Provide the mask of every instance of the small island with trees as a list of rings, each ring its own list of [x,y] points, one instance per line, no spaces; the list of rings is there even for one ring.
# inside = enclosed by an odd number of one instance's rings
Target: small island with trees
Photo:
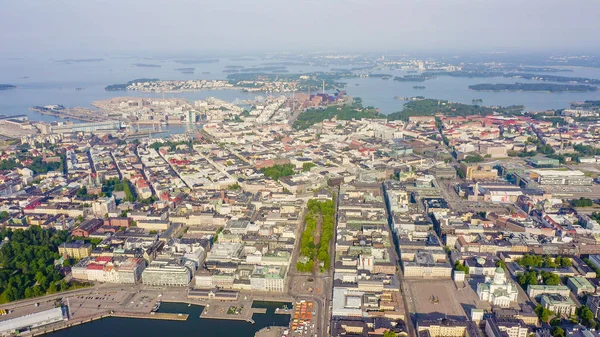
[[[0,90],[6,90],[15,89],[16,87],[15,85],[7,84],[0,84]]]

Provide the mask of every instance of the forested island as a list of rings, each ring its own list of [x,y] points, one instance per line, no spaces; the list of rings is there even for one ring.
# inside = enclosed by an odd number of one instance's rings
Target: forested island
[[[568,83],[579,84],[593,84],[595,85],[600,84],[600,80],[596,79],[577,77],[571,77],[551,75],[543,75],[527,73],[508,73],[503,76],[509,78],[522,78],[530,80],[534,80],[554,82]]]
[[[133,65],[137,67],[154,68],[159,68],[163,66],[156,64],[154,64],[138,63],[136,63]]]
[[[262,67],[243,68],[239,68],[240,73],[241,72],[274,72],[287,71],[287,67],[285,66],[266,66]]]
[[[15,85],[5,84],[0,84],[0,90],[6,90],[15,89],[16,87]]]
[[[68,64],[73,63],[77,63],[96,62],[101,62],[105,60],[102,58],[87,58],[85,59],[70,59],[56,60],[55,62]]]
[[[471,85],[467,88],[477,91],[533,91],[550,92],[554,93],[559,92],[565,92],[569,91],[574,92],[586,92],[599,90],[596,86],[576,84],[571,84],[531,83],[519,83],[509,84],[501,83],[493,84],[486,83]]]
[[[426,72],[422,73],[421,76],[424,76],[430,79],[440,76],[462,77],[465,78],[482,78],[495,77],[499,77],[503,76],[503,72],[496,71],[478,70],[461,70],[459,71],[448,71]]]
[[[395,81],[404,82],[423,82],[427,80],[435,78],[435,76],[423,74],[419,74],[421,75],[412,75],[396,76],[392,79]]]
[[[186,59],[182,60],[175,60],[174,62],[182,64],[203,64],[218,63],[219,61],[219,59]]]
[[[124,84],[114,84],[106,86],[105,89],[107,91],[125,91],[128,86],[134,83],[145,82],[155,82],[160,80],[156,78],[141,78],[139,79],[135,79],[128,82]]]
[[[191,67],[188,67],[184,68],[177,68],[173,70],[178,71],[184,74],[194,74],[195,70],[195,68]]]
[[[369,74],[369,77],[385,79],[389,79],[395,76],[391,75],[392,74],[382,74],[376,73],[374,74]]]
[[[251,87],[253,83],[238,83],[241,81],[266,81],[273,82],[277,81],[286,82],[291,82],[296,81],[300,83],[297,90],[306,90],[309,85],[313,88],[321,90],[323,86],[323,80],[325,83],[325,90],[331,90],[346,86],[346,84],[342,82],[337,82],[341,79],[347,77],[355,77],[355,75],[348,73],[342,73],[320,72],[300,74],[279,74],[263,72],[242,72],[238,73],[232,73],[227,76],[227,78],[231,83],[241,87],[247,86]]]

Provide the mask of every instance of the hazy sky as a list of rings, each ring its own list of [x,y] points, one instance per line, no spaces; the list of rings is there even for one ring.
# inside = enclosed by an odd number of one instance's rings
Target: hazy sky
[[[485,0],[363,1],[221,0],[217,1],[149,0],[74,0],[56,1],[0,0],[0,54],[21,54],[41,52],[51,54],[69,53],[83,55],[97,53],[128,52],[180,53],[187,52],[218,53],[222,52],[337,51],[413,52],[420,51],[571,51],[575,52],[596,51],[600,50],[600,0]]]

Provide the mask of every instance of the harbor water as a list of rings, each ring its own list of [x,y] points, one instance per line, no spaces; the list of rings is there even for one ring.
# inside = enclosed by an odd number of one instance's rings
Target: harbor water
[[[162,303],[158,312],[175,313],[185,313],[190,315],[187,321],[176,321],[124,318],[106,318],[44,335],[51,337],[107,337],[126,337],[137,336],[156,337],[185,336],[200,336],[204,337],[223,336],[251,337],[262,328],[270,326],[288,326],[290,321],[290,315],[282,314],[275,314],[275,309],[287,305],[291,307],[291,303],[255,302],[253,307],[263,307],[267,309],[267,314],[253,314],[254,324],[245,321],[218,319],[201,319],[200,315],[204,307],[196,305],[189,306],[182,303]]]

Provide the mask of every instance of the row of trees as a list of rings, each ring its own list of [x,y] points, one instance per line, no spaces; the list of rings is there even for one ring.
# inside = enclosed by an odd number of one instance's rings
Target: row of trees
[[[553,259],[552,257],[545,255],[546,256],[530,254],[526,254],[521,258],[517,259],[516,262],[520,265],[524,267],[550,268],[568,267],[572,266],[572,262],[570,258],[566,257],[558,256]]]
[[[593,206],[594,202],[590,199],[585,198],[583,197],[579,197],[581,198],[572,201],[572,205],[575,207],[589,207]]]
[[[540,280],[541,280],[543,284],[548,285],[560,285],[561,283],[560,277],[556,274],[549,272],[539,272],[532,270],[524,273],[519,276],[517,280],[522,287],[526,290],[528,285],[538,285]]]
[[[335,211],[333,200],[330,200],[319,202],[315,200],[309,200],[308,207],[316,210],[317,208],[321,211],[322,221],[320,241],[318,247],[318,260],[324,264],[323,269],[327,271],[330,267],[329,244],[333,237],[334,233]]]
[[[329,244],[333,237],[334,233],[335,211],[333,200],[321,201],[310,199],[307,206],[308,210],[305,216],[305,230],[303,231],[300,243],[300,255],[308,260],[305,262],[298,262],[296,266],[298,271],[303,272],[310,272],[314,267],[315,261],[323,262],[325,271],[330,268]],[[317,226],[319,219],[321,222],[321,230],[319,243],[315,244],[315,237]]]
[[[468,163],[476,163],[483,162],[484,160],[484,158],[479,154],[471,154],[467,155],[463,161],[463,162]]]
[[[599,278],[600,278],[600,268],[599,268],[593,263],[592,262],[589,258],[583,258],[582,260],[596,273],[596,277]]]
[[[54,293],[71,289],[75,285],[65,282],[60,273],[54,266],[54,261],[60,257],[56,249],[61,243],[70,240],[69,232],[65,231],[57,231],[53,229],[43,229],[37,226],[33,226],[25,230],[16,230],[4,229],[0,231],[0,239],[9,238],[0,250],[0,263],[2,267],[0,271],[0,303],[4,303],[25,298],[29,298]]]

